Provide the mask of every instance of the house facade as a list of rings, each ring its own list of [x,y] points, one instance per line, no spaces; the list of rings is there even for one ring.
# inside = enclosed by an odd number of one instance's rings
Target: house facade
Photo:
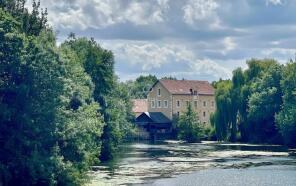
[[[205,81],[187,80],[158,80],[153,86],[147,96],[148,106],[148,112],[160,112],[164,114],[168,119],[172,120],[174,115],[177,116],[186,111],[188,104],[191,104],[192,108],[198,115],[199,119],[201,123],[206,124],[210,123],[210,115],[216,110],[216,106],[214,94],[214,89],[209,82]]]

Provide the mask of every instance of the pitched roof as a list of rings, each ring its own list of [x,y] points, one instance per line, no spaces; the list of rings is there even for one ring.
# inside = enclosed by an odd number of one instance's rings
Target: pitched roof
[[[169,123],[171,122],[170,119],[169,119],[161,112],[145,112],[146,115],[151,118],[152,121],[156,123]]]
[[[214,95],[214,89],[211,84],[207,81],[189,80],[173,80],[164,79],[158,81],[172,94],[191,94],[190,89],[194,90],[192,91],[197,90],[198,95],[199,94],[206,95]]]
[[[132,102],[133,102],[133,106],[132,110],[134,113],[138,113],[147,112],[148,110],[148,104],[147,99],[133,99]]]
[[[144,112],[136,118],[136,122],[140,122],[138,123],[145,122],[151,122],[159,124],[164,124],[171,123],[171,120],[165,116],[162,112]]]

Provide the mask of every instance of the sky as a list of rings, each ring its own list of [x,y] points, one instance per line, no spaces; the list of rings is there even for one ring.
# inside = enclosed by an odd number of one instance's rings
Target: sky
[[[273,58],[284,64],[290,59],[295,58],[296,46],[296,0],[41,0],[41,7],[47,7],[49,23],[57,33],[58,43],[63,42],[72,31],[77,36],[93,37],[104,48],[113,51],[115,58],[115,70],[121,81],[134,79],[141,75],[153,74],[158,77],[171,76],[182,79],[206,80],[210,81],[231,78],[232,72],[237,67],[247,68],[246,61],[252,58],[262,59],[267,58]],[[31,5],[31,0],[26,3]]]

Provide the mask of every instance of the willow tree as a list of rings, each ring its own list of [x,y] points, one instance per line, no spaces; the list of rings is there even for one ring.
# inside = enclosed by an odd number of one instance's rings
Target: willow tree
[[[216,104],[217,106],[216,111],[213,116],[214,123],[217,139],[221,141],[223,140],[227,140],[228,139],[228,135],[229,129],[231,125],[232,119],[233,109],[232,105],[231,94],[232,82],[229,80],[220,80],[216,85],[216,90],[215,94]]]
[[[244,83],[245,79],[243,72],[241,68],[239,68],[233,71],[232,83],[232,87],[230,91],[231,101],[231,107],[230,112],[232,112],[230,117],[231,129],[230,141],[235,142],[237,139],[237,132],[238,126],[240,126],[242,120],[241,115],[240,113],[243,112],[243,106],[242,108],[243,102],[242,104],[243,101],[241,93],[241,89]]]

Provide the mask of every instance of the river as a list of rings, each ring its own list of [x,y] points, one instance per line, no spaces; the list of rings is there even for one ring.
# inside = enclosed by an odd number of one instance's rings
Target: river
[[[90,172],[91,178],[90,186],[100,185],[133,185],[174,186],[191,185],[214,186],[255,185],[263,185],[296,186],[296,157],[291,153],[292,151],[283,146],[273,145],[233,144],[229,143],[205,142],[193,144],[188,144],[177,141],[167,141],[156,144],[152,144],[139,142],[137,143],[124,144],[114,160],[94,167],[92,172]]]

